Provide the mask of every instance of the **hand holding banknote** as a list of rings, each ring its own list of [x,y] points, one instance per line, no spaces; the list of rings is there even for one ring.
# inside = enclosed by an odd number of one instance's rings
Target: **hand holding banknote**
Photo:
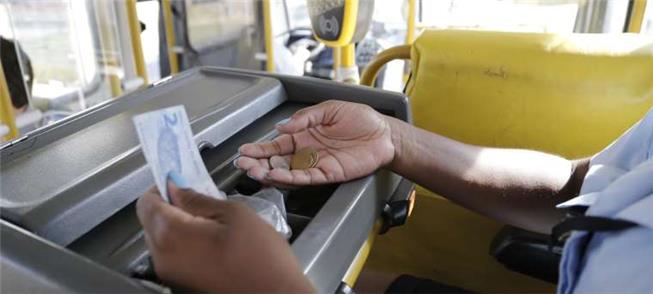
[[[310,283],[303,275],[297,261],[285,239],[243,202],[225,200],[224,193],[218,190],[208,173],[195,146],[187,116],[182,105],[146,113],[134,117],[134,121],[144,154],[157,185],[142,196],[137,203],[137,213],[145,233],[145,240],[150,251],[158,277],[173,285],[178,285],[198,291],[216,293],[249,292],[290,293],[307,293],[314,292]],[[276,208],[272,202],[267,208]],[[265,219],[274,225],[278,223]],[[284,219],[282,224],[288,227]]]
[[[185,180],[189,188],[206,195],[219,199],[226,199],[225,194],[217,188],[207,171],[204,165],[192,136],[189,121],[183,106],[176,106],[146,113],[135,116],[133,120],[136,128],[143,152],[153,174],[155,182],[165,201],[169,202],[166,183],[169,176],[174,175]]]
[[[177,285],[194,291],[210,293],[315,293],[313,287],[303,274],[297,260],[285,239],[266,223],[251,209],[242,203],[234,201],[220,201],[189,190],[179,189],[172,182],[167,187],[172,205],[163,201],[158,189],[153,188],[137,201],[137,213],[145,233],[145,240],[149,249],[157,276],[171,285]]]
[[[206,169],[193,139],[189,121],[183,106],[175,106],[138,115],[134,117],[134,122],[144,155],[152,172],[157,187],[161,196],[165,201],[170,202],[166,183],[169,179],[176,183],[179,188],[191,189],[201,194],[207,195],[217,199],[226,200],[225,194],[217,188]],[[283,201],[274,203],[268,200],[255,197],[241,197],[232,195],[232,199],[246,203],[256,210],[259,215],[280,233],[289,238],[291,234],[291,230],[286,221],[285,210]]]

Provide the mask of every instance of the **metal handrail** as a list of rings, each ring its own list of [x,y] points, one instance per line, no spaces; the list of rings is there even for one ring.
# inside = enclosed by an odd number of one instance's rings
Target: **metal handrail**
[[[137,15],[136,0],[126,0],[126,6],[127,16],[129,25],[133,57],[136,71],[137,75],[143,80],[143,85],[148,85],[148,79],[142,45],[140,24]]]
[[[641,32],[641,30],[645,14],[647,4],[647,0],[634,0],[632,3],[632,8],[630,12],[628,27],[627,28],[627,32],[633,33],[637,33]]]
[[[405,40],[405,45],[410,45],[414,42],[415,38],[416,14],[416,0],[408,0],[408,5],[407,26],[407,30]],[[404,69],[403,78],[404,84],[408,80],[409,74],[409,64],[407,61],[404,65]]]
[[[0,62],[0,122],[6,125],[9,129],[9,133],[3,137],[6,142],[17,137],[19,134],[16,124],[13,106],[10,95],[7,83],[5,77],[2,65]]]
[[[272,28],[271,9],[271,5],[270,0],[263,0],[263,7],[264,29],[265,44],[266,56],[266,68],[267,72],[275,72],[274,53],[273,35]]]
[[[171,0],[161,0],[161,7],[163,14],[163,19],[165,30],[166,42],[169,61],[170,71],[171,75],[179,72],[179,66],[177,53],[175,51],[175,47],[176,41],[173,22],[173,17]]]
[[[381,68],[387,63],[393,60],[399,59],[403,59],[403,60],[411,58],[411,45],[402,45],[387,49],[379,53],[372,61],[368,63],[362,74],[360,83],[361,85],[372,86],[377,75]]]

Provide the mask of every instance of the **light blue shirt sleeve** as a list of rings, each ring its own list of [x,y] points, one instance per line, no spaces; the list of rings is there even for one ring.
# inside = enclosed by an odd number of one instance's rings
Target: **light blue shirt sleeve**
[[[560,267],[559,293],[653,293],[653,131],[653,108],[644,118],[608,147],[591,159],[589,170],[582,187],[580,196],[558,206],[562,208],[579,205],[590,206],[585,214],[632,221],[640,225],[634,228],[617,232],[574,232],[566,242]]]
[[[645,116],[628,130],[620,137],[603,150],[590,159],[590,167],[584,181],[580,192],[580,196],[559,204],[557,208],[568,208],[574,206],[591,206],[596,201],[599,194],[616,180],[650,158],[653,153],[653,108],[651,108]]]

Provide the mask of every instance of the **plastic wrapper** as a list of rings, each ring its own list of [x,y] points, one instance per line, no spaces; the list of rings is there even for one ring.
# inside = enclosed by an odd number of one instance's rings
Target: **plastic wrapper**
[[[288,239],[292,236],[292,231],[287,222],[286,212],[283,194],[279,190],[272,188],[265,188],[250,196],[238,194],[229,195],[226,197],[230,200],[242,202],[246,204],[251,208],[264,220],[269,224],[273,226],[275,230],[284,236]]]

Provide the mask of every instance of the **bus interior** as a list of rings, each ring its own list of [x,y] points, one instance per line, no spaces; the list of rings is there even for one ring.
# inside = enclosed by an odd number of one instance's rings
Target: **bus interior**
[[[153,184],[130,120],[138,113],[180,104],[185,105],[202,159],[216,185],[222,190],[251,195],[262,186],[231,166],[241,144],[271,138],[274,124],[304,107],[334,98],[367,104],[385,114],[466,143],[488,146],[536,149],[571,158],[589,157],[608,145],[653,106],[653,2],[644,0],[107,0],[0,0],[0,209],[2,221],[2,293],[101,292],[184,292],[157,280],[135,212],[135,201]],[[368,177],[348,183],[299,188],[285,195],[288,223],[294,232],[289,242],[307,277],[319,293],[351,293],[362,272],[373,271],[409,274],[483,293],[555,293],[561,249],[548,250],[548,236],[501,223],[465,209],[389,171],[382,169]]]

